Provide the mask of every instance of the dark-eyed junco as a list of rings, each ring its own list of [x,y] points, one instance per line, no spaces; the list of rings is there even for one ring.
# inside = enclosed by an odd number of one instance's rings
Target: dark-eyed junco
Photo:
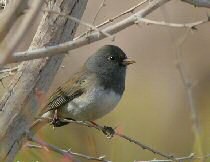
[[[102,117],[114,109],[114,108],[120,100],[123,94],[125,87],[125,83],[126,69],[127,65],[135,63],[129,59],[128,59],[126,55],[119,47],[112,45],[106,45],[101,48],[86,61],[84,65],[79,72],[73,75],[70,80],[69,80],[58,88],[51,96],[48,103],[43,110],[41,114],[42,117],[47,117],[53,118],[53,125],[58,127],[67,124],[58,120],[61,118],[70,118],[75,120],[90,121],[97,119]]]

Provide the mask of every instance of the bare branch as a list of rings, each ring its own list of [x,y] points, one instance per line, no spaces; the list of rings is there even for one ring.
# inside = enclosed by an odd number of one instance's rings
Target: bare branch
[[[37,113],[40,103],[36,96],[36,92],[39,91],[44,93],[48,90],[57,71],[64,57],[62,54],[56,57],[52,57],[48,59],[42,59],[25,62],[20,65],[20,69],[14,77],[7,91],[3,96],[0,103],[0,122],[0,162],[9,162],[14,161],[15,156],[21,147],[25,142],[25,132],[35,119],[33,118]],[[61,43],[67,41],[72,40],[76,30],[78,24],[63,17],[56,15],[50,15],[46,13],[42,16],[41,21],[36,33],[30,46],[30,49],[40,48],[47,45],[53,45]],[[76,1],[78,0],[57,0],[55,1],[46,1],[54,8],[58,8],[68,15],[73,13],[76,18],[81,18],[88,0]]]
[[[192,5],[196,7],[201,7],[210,8],[210,1],[208,0],[180,0],[182,1]]]
[[[170,27],[181,28],[186,28],[195,29],[193,30],[197,29],[196,27],[200,25],[204,24],[210,21],[210,20],[208,16],[207,18],[196,22],[182,24],[174,23],[170,23],[162,21],[157,21],[151,20],[144,18],[140,18],[135,22],[137,23],[142,22],[147,24],[145,25],[151,25],[149,24],[164,26]]]
[[[133,13],[135,9],[136,9],[144,4],[150,0],[144,0],[142,1],[136,5],[132,7],[125,11],[124,11],[121,13],[109,19],[108,19],[95,27],[99,28],[110,23],[119,18],[129,13]]]
[[[84,158],[84,159],[88,160],[92,160],[106,162],[111,162],[107,160],[105,160],[105,156],[95,157],[86,155],[79,153],[77,153],[70,150],[72,149],[65,150],[53,145],[41,140],[31,136],[28,136],[28,140],[36,143],[40,145],[39,146],[35,145],[29,145],[30,148],[41,148],[45,147],[49,149],[50,150],[62,155],[63,156],[69,159],[70,160],[74,159],[74,157]]]
[[[15,2],[13,2],[9,3],[6,7],[1,13],[0,18],[1,22],[0,23],[0,42],[2,42],[2,41],[5,37],[16,21],[22,14],[25,9],[27,9],[27,4],[28,0],[15,0]],[[7,2],[3,2],[1,3],[5,3]]]
[[[8,46],[0,52],[4,53],[2,58],[0,60],[0,65],[1,65],[5,64],[11,55],[15,50],[17,47],[21,42],[24,37],[25,33],[30,29],[29,27],[33,22],[34,20],[37,16],[40,9],[44,2],[43,0],[35,0],[37,1],[33,1],[32,6],[31,8],[27,14],[24,18],[23,21],[19,27],[16,33],[13,37],[13,41],[10,42],[9,46]]]
[[[7,73],[11,73],[16,72],[19,68],[19,66],[15,66],[17,67],[7,68],[2,68],[4,69],[0,70],[0,74]]]
[[[142,1],[136,5],[132,7],[125,11],[124,11],[117,15],[113,17],[108,19],[95,27],[100,28],[110,23],[115,22],[113,21],[129,13],[133,13],[135,9],[136,9],[144,4],[148,1],[150,0],[144,0]],[[91,32],[89,29],[88,31],[73,39],[76,40],[86,35],[90,32]]]
[[[69,19],[78,23],[79,24],[81,24],[90,28],[90,29],[95,31],[98,32],[98,36],[100,33],[107,37],[109,37],[113,40],[114,40],[113,36],[106,32],[104,32],[101,30],[100,30],[96,27],[90,24],[80,20],[72,16],[62,13],[59,12],[54,10],[44,9],[43,10],[43,11],[53,14],[57,14],[61,16],[63,16]]]
[[[63,53],[80,47],[94,42],[102,39],[106,37],[102,34],[98,35],[98,32],[94,32],[85,37],[82,37],[73,41],[66,42],[58,45],[52,46],[47,47],[29,51],[15,53],[12,58],[11,56],[10,62],[17,62],[35,59],[57,55],[59,53]],[[102,30],[102,31],[110,34],[114,34],[130,26],[135,24],[139,17],[144,17],[146,16],[156,9],[170,0],[156,0],[152,2],[148,5],[148,6],[138,12],[119,22],[113,25],[111,25]]]
[[[98,124],[94,123],[87,122],[83,121],[79,121],[64,119],[61,120],[65,122],[73,123],[88,127],[94,128],[98,130],[103,132],[107,137],[108,138],[110,138],[114,136],[114,135],[120,137],[120,138],[135,144],[136,145],[142,148],[143,149],[147,150],[153,153],[154,154],[160,155],[161,156],[165,158],[173,160],[175,158],[171,155],[168,155],[163,153],[148,146],[134,139],[123,134],[117,132],[113,129],[110,127],[102,126]],[[41,118],[39,119],[45,120],[49,122],[53,119],[49,118]],[[111,128],[111,130],[106,131],[105,129],[107,128]],[[30,130],[30,131],[32,130],[33,132],[33,126]]]
[[[185,66],[182,60],[182,46],[187,37],[188,33],[187,31],[186,33],[181,41],[176,44],[176,50],[177,68],[181,77],[184,87],[186,90],[189,105],[190,113],[191,111],[192,128],[195,138],[195,143],[197,143],[199,149],[199,153],[203,155],[202,147],[202,143],[201,139],[200,130],[199,118],[198,117],[197,110],[194,99],[193,93],[193,89],[196,84],[189,78],[186,72]]]

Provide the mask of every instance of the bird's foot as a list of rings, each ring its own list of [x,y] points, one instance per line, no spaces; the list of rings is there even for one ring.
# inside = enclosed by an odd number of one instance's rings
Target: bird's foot
[[[53,125],[53,127],[59,127],[69,124],[69,121],[65,121],[59,118],[53,118],[51,122],[51,125]],[[74,121],[74,119],[70,118],[65,118],[65,119]]]
[[[112,138],[115,134],[115,129],[111,128],[113,127],[104,126],[102,130],[102,131],[106,136],[108,138]]]

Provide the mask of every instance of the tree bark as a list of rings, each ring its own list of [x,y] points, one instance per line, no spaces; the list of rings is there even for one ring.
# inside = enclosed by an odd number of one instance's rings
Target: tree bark
[[[25,133],[34,120],[34,116],[35,116],[40,105],[39,101],[36,94],[36,91],[46,92],[48,89],[65,55],[53,56],[55,57],[41,59],[25,62],[21,64],[21,68],[15,76],[7,93],[3,97],[0,103],[0,161],[12,161],[26,139],[25,137]],[[72,39],[78,25],[75,22],[71,21],[64,17],[54,14],[50,14],[44,13],[44,14],[34,38],[31,44],[30,49],[39,48],[45,46],[55,45],[56,44],[71,40]],[[87,0],[52,0],[48,2],[47,7],[70,15],[79,18],[81,18],[86,6]]]

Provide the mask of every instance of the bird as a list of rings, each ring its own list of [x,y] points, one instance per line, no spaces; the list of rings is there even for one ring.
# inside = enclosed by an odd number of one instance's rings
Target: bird
[[[104,45],[93,54],[87,60],[78,72],[71,76],[71,78],[62,85],[58,87],[49,99],[47,103],[44,107],[40,113],[41,118],[52,118],[52,124],[56,127],[64,126],[68,123],[60,120],[61,119],[68,119],[84,121],[94,121],[97,119],[101,118],[113,110],[119,102],[122,97],[125,88],[126,70],[128,65],[135,63],[135,61],[128,58],[124,51],[116,45]],[[34,127],[37,123],[33,124]]]

